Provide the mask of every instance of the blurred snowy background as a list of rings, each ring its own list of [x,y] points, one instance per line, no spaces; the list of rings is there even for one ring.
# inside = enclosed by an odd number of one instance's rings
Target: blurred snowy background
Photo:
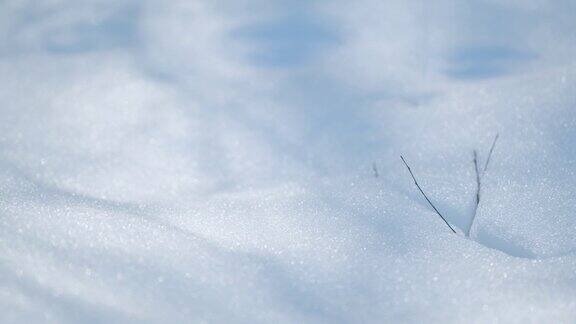
[[[170,0],[2,0],[0,8],[0,323],[89,323],[166,322],[265,323],[436,322],[575,323],[576,316],[576,3],[572,0],[473,0],[469,1],[333,0]],[[501,136],[484,180],[483,197],[470,240],[464,236],[473,214],[475,187],[472,150],[478,149],[483,160],[497,131]],[[424,188],[460,234],[452,234],[418,193],[398,155],[406,156]],[[379,178],[373,177],[372,164],[378,166]]]

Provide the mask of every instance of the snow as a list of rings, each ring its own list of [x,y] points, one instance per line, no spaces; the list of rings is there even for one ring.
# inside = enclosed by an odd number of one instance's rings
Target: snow
[[[512,0],[436,1],[189,1],[73,0],[39,1],[7,0],[0,6],[0,323],[190,323],[261,323],[438,322],[571,323],[576,321],[576,188],[576,37],[576,6],[573,1]],[[482,164],[497,132],[500,136],[483,182],[482,199],[470,238],[465,237],[473,213],[476,183],[471,151],[478,150]],[[452,234],[419,193],[399,157],[406,157],[421,185],[459,234]],[[373,177],[372,163],[378,167],[379,177]]]

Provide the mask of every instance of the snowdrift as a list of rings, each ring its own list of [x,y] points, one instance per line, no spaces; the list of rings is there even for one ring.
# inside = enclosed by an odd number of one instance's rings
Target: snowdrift
[[[370,0],[318,2],[206,1],[4,1],[0,6],[0,267],[0,323],[280,322],[285,323],[443,322],[568,323],[576,321],[576,186],[576,39],[576,6],[570,1],[427,1],[415,2]],[[470,238],[464,237],[472,219],[476,186],[471,152],[476,148],[484,161],[495,133],[501,134],[483,184],[482,199]],[[406,156],[423,188],[459,233],[453,235],[419,194],[399,157]]]

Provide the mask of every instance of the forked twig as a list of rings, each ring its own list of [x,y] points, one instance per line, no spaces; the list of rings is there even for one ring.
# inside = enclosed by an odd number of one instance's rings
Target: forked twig
[[[477,187],[476,192],[476,199],[474,208],[474,212],[471,220],[470,225],[465,236],[469,237],[476,218],[480,202],[481,192],[481,179],[487,171],[492,155],[498,139],[500,135],[497,133],[492,143],[482,174],[480,173],[478,157],[478,153],[475,149],[473,153],[474,158],[473,159],[476,176]]]
[[[400,156],[404,164],[407,168],[415,184],[421,193],[430,205],[450,229],[453,233],[457,233],[456,232],[434,205],[424,192],[418,183],[410,167],[402,155]]]

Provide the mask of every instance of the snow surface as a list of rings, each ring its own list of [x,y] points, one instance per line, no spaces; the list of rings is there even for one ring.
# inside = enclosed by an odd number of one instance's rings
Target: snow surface
[[[163,322],[268,323],[433,322],[575,323],[576,319],[576,75],[576,2],[569,0],[380,1],[146,0],[5,0],[0,5],[0,323],[98,323]],[[472,150],[477,149],[483,162],[496,132],[501,135],[483,182],[483,197],[470,240],[464,236],[472,218],[475,190]],[[423,187],[460,234],[453,235],[418,193],[398,155],[404,154]],[[380,177],[374,178],[371,164],[376,163]]]

